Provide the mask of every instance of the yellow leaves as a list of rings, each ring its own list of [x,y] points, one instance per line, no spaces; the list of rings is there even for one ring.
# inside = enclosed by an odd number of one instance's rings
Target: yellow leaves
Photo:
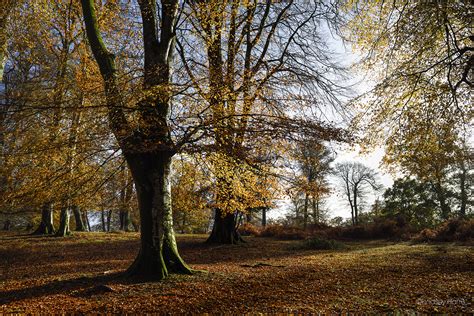
[[[182,156],[181,159],[177,159],[173,161],[172,190],[172,203],[174,222],[179,232],[201,232],[206,230],[210,214],[210,210],[207,199],[206,189],[209,185],[209,179],[206,178],[200,166],[186,156]]]
[[[271,201],[276,182],[270,177],[263,176],[250,166],[223,153],[218,152],[210,155],[209,159],[211,163],[213,174],[216,180],[213,188],[213,192],[215,197],[214,207],[218,208],[224,212],[232,213],[238,211],[245,212],[247,209],[268,206]]]

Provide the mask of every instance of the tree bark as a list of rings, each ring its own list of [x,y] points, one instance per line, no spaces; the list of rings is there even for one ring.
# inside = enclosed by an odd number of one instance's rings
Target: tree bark
[[[303,217],[303,229],[305,229],[306,230],[308,222],[308,195],[306,192],[305,195],[304,207],[303,212],[304,210]]]
[[[127,160],[135,182],[139,204],[141,237],[141,249],[133,264],[128,270],[128,274],[163,280],[169,273],[181,273],[190,274],[191,270],[184,262],[178,253],[173,224],[170,175],[171,169],[171,155],[162,152],[156,153],[126,154]]]
[[[315,224],[319,224],[321,221],[320,215],[319,200],[314,197],[313,196],[312,202],[313,212],[313,216]]]
[[[60,224],[58,229],[55,235],[57,237],[64,237],[70,235],[70,230],[69,226],[70,220],[70,212],[69,208],[65,206],[61,209],[60,218]]]
[[[84,222],[85,222],[87,226],[87,230],[90,231],[91,231],[91,228],[89,219],[87,210],[84,210],[83,213],[84,218]]]
[[[239,233],[237,229],[237,214],[235,213],[225,214],[217,208],[215,211],[213,228],[211,233],[206,242],[208,243],[231,244],[236,244],[244,241]]]
[[[106,226],[105,211],[106,210],[101,210],[101,216],[102,230],[103,232],[107,232]]]
[[[170,179],[171,159],[176,150],[171,139],[169,123],[171,92],[170,81],[175,39],[175,26],[179,4],[179,0],[161,0],[161,14],[156,13],[155,1],[138,0],[142,19],[144,54],[144,74],[143,91],[148,97],[137,103],[137,114],[139,118],[139,128],[132,128],[123,112],[124,102],[117,81],[117,70],[115,64],[115,56],[108,51],[102,39],[97,20],[93,0],[81,0],[87,35],[93,54],[103,78],[109,114],[109,123],[130,168],[137,192],[140,216],[141,246],[138,256],[128,270],[128,274],[153,279],[161,280],[171,272],[188,274],[192,272],[178,254],[173,225]],[[160,16],[158,28],[157,16]]]
[[[78,231],[85,231],[87,230],[83,220],[83,216],[79,206],[75,205],[72,208],[75,220],[75,230]]]
[[[466,187],[466,179],[468,174],[468,170],[467,169],[464,161],[461,161],[460,166],[461,172],[459,176],[460,178],[460,209],[459,216],[462,218],[466,217],[466,212],[468,197]]]
[[[111,230],[111,222],[112,214],[112,210],[108,210],[107,213],[107,218],[106,216],[107,220],[106,222],[107,224],[107,232],[110,232]]]
[[[358,213],[357,196],[358,192],[356,188],[355,187],[353,194],[353,202],[354,218],[354,222],[356,226],[358,223]]]
[[[9,231],[11,227],[11,222],[8,218],[7,220],[5,220],[3,228],[4,231]]]
[[[54,229],[53,221],[54,223],[53,211],[53,207],[52,203],[45,203],[43,206],[41,216],[41,221],[38,227],[32,234],[35,235],[41,235],[48,234],[46,235],[54,234],[55,230]]]
[[[265,227],[267,223],[266,212],[267,214],[267,207],[263,207],[262,210],[262,226]]]
[[[119,215],[120,217],[120,230],[127,232],[129,232],[131,223],[130,212],[129,210],[121,210]]]

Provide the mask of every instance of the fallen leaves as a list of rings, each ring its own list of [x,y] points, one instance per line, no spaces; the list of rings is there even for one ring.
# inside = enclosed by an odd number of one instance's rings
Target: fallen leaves
[[[267,238],[248,238],[247,243],[237,246],[209,246],[204,244],[205,236],[178,236],[182,257],[195,269],[207,270],[207,273],[197,273],[190,276],[172,275],[163,282],[148,282],[124,278],[122,273],[134,259],[139,243],[137,234],[80,233],[68,238],[24,238],[20,236],[0,237],[0,313],[92,313],[171,313],[257,313],[384,312],[472,312],[473,264],[473,247],[448,244],[436,245],[378,242],[348,243],[348,248],[334,251],[300,250],[293,248],[295,241],[279,241]]]

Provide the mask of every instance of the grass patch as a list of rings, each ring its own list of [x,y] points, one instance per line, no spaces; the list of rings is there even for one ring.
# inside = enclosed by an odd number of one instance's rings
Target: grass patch
[[[313,238],[307,239],[293,246],[293,249],[300,250],[342,250],[347,248],[348,247],[344,244],[338,241],[330,239],[326,239],[315,237]]]

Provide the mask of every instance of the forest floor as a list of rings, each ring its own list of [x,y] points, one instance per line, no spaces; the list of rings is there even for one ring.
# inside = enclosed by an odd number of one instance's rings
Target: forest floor
[[[294,246],[301,242],[247,237],[247,243],[235,246],[204,245],[205,236],[178,236],[179,249],[184,259],[194,268],[209,271],[190,276],[174,275],[161,282],[148,282],[126,279],[121,274],[132,262],[139,246],[138,233],[76,233],[68,238],[40,237],[0,234],[0,313],[133,313],[155,312],[162,313],[264,313],[371,312],[474,312],[474,247],[469,245],[441,244],[416,244],[381,241],[347,242],[347,248],[340,250],[302,250]]]

